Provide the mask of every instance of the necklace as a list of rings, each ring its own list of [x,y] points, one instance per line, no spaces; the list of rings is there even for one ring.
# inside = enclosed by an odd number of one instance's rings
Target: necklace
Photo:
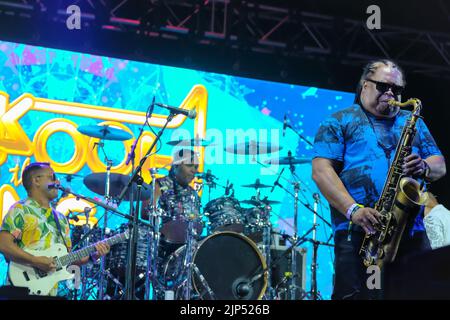
[[[391,137],[392,142],[389,146],[383,143],[383,138],[379,137],[376,130],[370,115],[363,109],[363,110],[370,125],[373,131],[377,141],[377,145],[384,151],[384,153],[389,165],[390,165],[391,161],[391,156],[392,152],[395,148],[397,143],[395,141],[395,136],[390,130],[386,130],[387,133],[391,134],[390,139]],[[395,119],[393,119],[392,128],[394,125]]]

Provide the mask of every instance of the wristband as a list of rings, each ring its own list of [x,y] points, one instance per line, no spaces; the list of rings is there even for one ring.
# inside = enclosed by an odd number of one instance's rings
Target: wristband
[[[363,207],[362,205],[355,203],[353,204],[349,207],[349,208],[346,213],[346,218],[351,221],[352,216],[358,209]]]

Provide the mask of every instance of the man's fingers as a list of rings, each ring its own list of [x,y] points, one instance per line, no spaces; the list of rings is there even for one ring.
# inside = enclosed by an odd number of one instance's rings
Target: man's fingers
[[[368,228],[364,225],[362,227],[366,234],[370,234],[370,232]]]
[[[414,153],[411,154],[405,157],[405,162],[408,162],[415,159],[420,159],[420,156],[418,154]]]
[[[372,215],[368,215],[367,217],[371,224],[373,225],[377,225],[378,223],[378,221],[376,217]]]
[[[420,165],[422,161],[422,159],[416,159],[411,161],[410,161],[404,164],[404,168],[408,169],[416,167]]]

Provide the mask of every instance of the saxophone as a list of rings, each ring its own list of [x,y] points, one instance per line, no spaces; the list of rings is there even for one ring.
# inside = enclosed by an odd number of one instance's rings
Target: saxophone
[[[374,207],[381,215],[380,224],[376,226],[374,234],[366,234],[359,253],[363,259],[364,265],[367,267],[371,265],[377,265],[381,268],[386,263],[392,262],[395,258],[402,235],[409,219],[415,218],[420,208],[427,201],[427,194],[423,192],[422,187],[417,180],[404,175],[402,167],[405,157],[411,153],[412,145],[416,132],[416,123],[420,115],[422,106],[420,100],[414,98],[402,103],[392,100],[388,101],[390,106],[404,107],[409,105],[413,105],[413,110],[403,129],[397,145],[396,152],[380,197]]]

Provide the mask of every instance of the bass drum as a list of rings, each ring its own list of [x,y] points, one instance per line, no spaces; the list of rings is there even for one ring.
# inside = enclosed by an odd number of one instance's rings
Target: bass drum
[[[264,258],[253,241],[242,234],[226,231],[214,233],[198,243],[197,249],[193,253],[193,261],[197,269],[193,271],[192,283],[193,297],[203,300],[258,300],[262,298],[267,287],[267,275],[264,271],[267,267]],[[175,251],[167,260],[164,265],[163,272],[164,281],[167,288],[175,291],[175,299],[181,299],[186,283],[186,273],[183,267],[186,249],[186,244]]]

